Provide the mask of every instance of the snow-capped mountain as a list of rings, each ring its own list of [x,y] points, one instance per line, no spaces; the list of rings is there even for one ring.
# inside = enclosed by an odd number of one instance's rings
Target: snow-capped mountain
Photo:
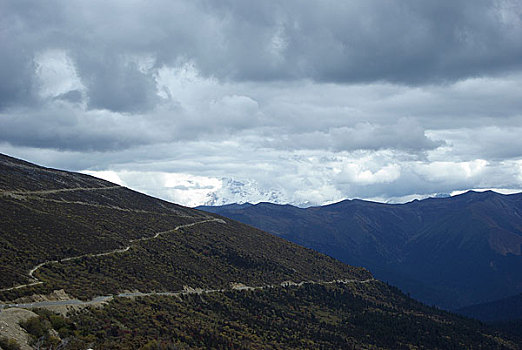
[[[204,205],[209,206],[216,206],[234,203],[250,203],[269,202],[279,204],[289,203],[293,202],[291,196],[282,188],[263,188],[256,180],[239,180],[228,178],[222,178],[222,186],[218,189],[207,194],[207,200]]]

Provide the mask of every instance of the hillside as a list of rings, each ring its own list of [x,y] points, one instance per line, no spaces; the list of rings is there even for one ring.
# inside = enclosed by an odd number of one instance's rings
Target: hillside
[[[472,305],[455,311],[462,315],[480,320],[503,331],[517,336],[522,338],[522,294],[517,295],[486,303]]]
[[[513,321],[518,320],[522,321],[522,294],[517,295],[486,303],[469,306],[458,310],[458,313],[487,322]]]
[[[0,257],[1,289],[0,320],[6,308],[37,308],[38,316],[19,323],[43,347],[59,346],[64,349],[107,348],[122,349],[223,348],[249,349],[256,348],[459,348],[519,349],[520,339],[503,335],[476,322],[420,304],[394,288],[374,279],[367,270],[347,265],[329,257],[232,220],[159,200],[89,176],[40,167],[0,154],[1,184]],[[68,316],[53,314],[56,306],[69,311]],[[0,347],[10,342],[1,335]],[[51,300],[51,295],[60,295],[59,300]]]
[[[0,159],[1,184],[0,271],[3,277],[0,282],[0,297],[11,299],[35,291],[64,288],[71,295],[83,298],[130,289],[161,290],[183,289],[184,284],[193,287],[222,287],[234,282],[252,284],[281,282],[287,280],[331,280],[337,278],[367,278],[371,276],[366,270],[350,267],[332,259],[242,224],[217,218],[205,213],[156,199],[90,176],[37,167],[2,155]],[[47,281],[27,288],[15,288],[20,285],[38,283],[37,279]],[[27,273],[36,268],[32,274]]]
[[[450,309],[497,299],[522,292],[522,194],[503,195],[489,191],[480,193],[470,191],[458,196],[446,198],[435,198],[395,205],[356,200],[349,200],[322,207],[301,208],[263,203],[240,208],[228,207],[199,207],[204,210],[222,215],[245,223],[329,255],[349,264],[368,268],[376,277],[390,282],[424,302]]]

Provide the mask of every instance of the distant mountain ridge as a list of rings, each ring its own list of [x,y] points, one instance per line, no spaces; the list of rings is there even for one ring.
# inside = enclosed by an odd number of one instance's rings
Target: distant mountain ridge
[[[456,312],[462,315],[480,320],[506,332],[522,338],[522,293],[517,295],[486,303],[473,305],[456,310]]]
[[[458,313],[487,322],[512,321],[517,320],[522,321],[522,293],[517,295],[486,303],[469,306],[458,310]]]
[[[251,225],[307,247],[312,248],[352,265],[367,267],[379,278],[393,283],[422,301],[450,309],[495,300],[522,292],[522,194],[503,195],[491,191],[481,192],[470,191],[453,197],[418,200],[403,204],[388,204],[358,200],[347,200],[325,206],[305,208],[265,203],[240,208],[226,207],[198,207]]]

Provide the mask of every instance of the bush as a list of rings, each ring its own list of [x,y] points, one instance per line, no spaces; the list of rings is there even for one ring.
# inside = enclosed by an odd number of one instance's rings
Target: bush
[[[47,334],[50,327],[50,322],[44,319],[37,316],[28,319],[19,323],[21,327],[25,329],[29,334],[33,336],[37,339]]]
[[[5,350],[20,350],[20,346],[14,339],[10,339],[6,337],[0,337],[0,348],[4,349]]]

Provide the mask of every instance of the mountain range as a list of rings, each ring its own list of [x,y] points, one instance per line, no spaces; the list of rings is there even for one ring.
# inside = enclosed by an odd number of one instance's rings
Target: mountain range
[[[517,336],[507,335],[474,321],[417,302],[396,288],[378,280],[366,269],[345,264],[333,258],[225,217],[169,203],[87,175],[46,168],[0,154],[0,327],[0,348],[121,349],[231,349],[420,348],[440,349],[455,348],[519,349],[522,342]]]
[[[480,192],[471,191],[453,197],[418,200],[403,204],[388,204],[358,200],[348,200],[325,206],[305,208],[267,203],[235,205],[216,207],[198,207],[203,210],[219,214],[261,229],[288,240],[324,253],[349,264],[368,268],[376,277],[392,283],[421,301],[448,309],[455,309],[508,297],[522,292],[522,194],[504,195],[490,191]]]

